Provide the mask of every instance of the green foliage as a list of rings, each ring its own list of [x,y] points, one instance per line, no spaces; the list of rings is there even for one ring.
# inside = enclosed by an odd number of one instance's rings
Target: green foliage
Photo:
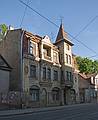
[[[1,24],[0,27],[2,36],[3,35],[7,32],[8,27],[4,24]]]
[[[77,59],[76,60],[78,65],[78,69],[79,69],[81,73],[85,73],[86,74],[98,72],[98,61],[97,60],[93,61],[93,60],[87,58],[83,58],[79,56],[75,58]]]
[[[8,28],[5,24],[1,24],[0,27],[0,39],[1,41],[4,37],[8,29]]]

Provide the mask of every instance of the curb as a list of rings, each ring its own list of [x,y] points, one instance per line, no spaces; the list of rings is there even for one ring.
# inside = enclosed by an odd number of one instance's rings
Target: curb
[[[39,112],[56,111],[61,109],[70,108],[75,106],[96,105],[96,103],[94,103],[92,104],[92,103],[86,103],[86,104],[65,105],[66,106],[48,107],[48,108],[39,108],[37,109],[35,108],[35,110],[32,108],[32,109],[18,109],[18,110],[7,110],[7,111],[3,111],[6,112],[6,113],[10,111],[10,113],[7,114],[4,113],[4,114],[1,114],[0,117],[16,116],[15,115],[25,115],[25,114],[28,114],[28,115],[33,113],[39,113]],[[12,112],[16,112],[16,113],[12,113]],[[25,111],[26,110],[26,111]],[[11,113],[11,114],[10,114]]]

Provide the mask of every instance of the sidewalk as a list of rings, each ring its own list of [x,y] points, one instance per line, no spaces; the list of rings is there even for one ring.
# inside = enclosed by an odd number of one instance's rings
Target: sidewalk
[[[20,115],[25,114],[29,114],[39,112],[51,111],[58,110],[70,107],[79,106],[88,105],[93,103],[87,103],[85,104],[81,104],[69,105],[61,106],[53,107],[39,108],[33,108],[25,109],[11,110],[0,111],[0,117],[9,116]]]

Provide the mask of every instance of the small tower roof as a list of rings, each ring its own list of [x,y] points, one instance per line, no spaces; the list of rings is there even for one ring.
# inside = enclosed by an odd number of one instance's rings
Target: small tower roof
[[[71,45],[73,45],[73,44],[68,38],[67,32],[64,31],[64,27],[62,23],[61,23],[58,34],[56,39],[55,44],[61,42],[61,41],[65,41],[67,43]]]

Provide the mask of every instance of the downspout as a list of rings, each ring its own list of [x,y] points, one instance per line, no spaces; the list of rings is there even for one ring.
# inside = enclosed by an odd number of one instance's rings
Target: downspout
[[[20,38],[21,42],[20,40],[20,91],[23,92],[23,40],[24,32],[26,31],[22,30],[21,40]]]

